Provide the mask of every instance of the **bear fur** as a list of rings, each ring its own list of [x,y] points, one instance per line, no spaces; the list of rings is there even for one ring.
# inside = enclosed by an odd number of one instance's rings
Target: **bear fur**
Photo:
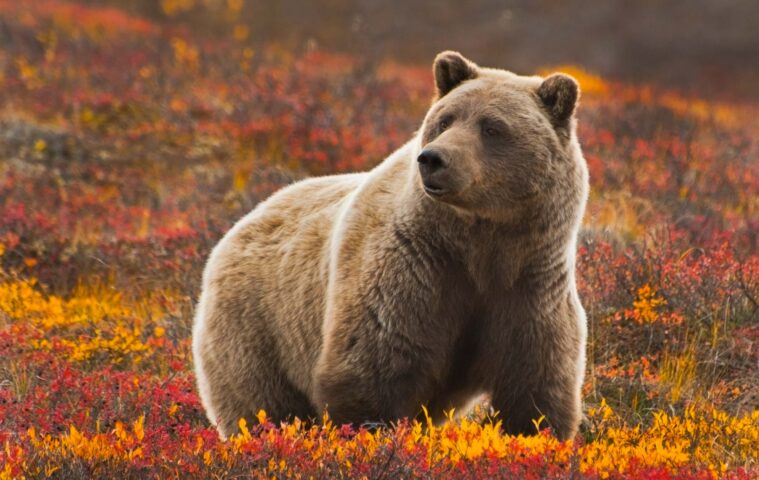
[[[273,420],[316,417],[326,408],[335,423],[376,421],[418,416],[423,404],[438,419],[444,410],[462,406],[478,394],[488,394],[508,433],[535,433],[534,419],[543,416],[560,440],[575,436],[581,416],[581,390],[585,366],[586,318],[575,287],[576,240],[589,189],[587,168],[576,136],[574,113],[579,94],[577,82],[562,73],[544,78],[479,67],[456,52],[442,52],[433,65],[437,96],[415,137],[369,172],[305,179],[274,194],[236,224],[213,250],[206,266],[193,331],[193,353],[200,395],[208,416],[224,438],[237,431],[240,417],[252,421],[260,408]]]

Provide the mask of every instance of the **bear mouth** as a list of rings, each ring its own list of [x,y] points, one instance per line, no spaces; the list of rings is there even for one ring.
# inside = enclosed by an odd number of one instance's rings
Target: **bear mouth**
[[[444,195],[448,191],[444,188],[433,184],[426,184],[426,182],[423,186],[424,190],[427,194],[432,196],[437,197]]]

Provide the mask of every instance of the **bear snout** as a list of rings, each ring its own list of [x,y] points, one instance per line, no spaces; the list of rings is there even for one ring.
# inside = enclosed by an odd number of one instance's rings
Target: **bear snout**
[[[433,173],[436,171],[447,167],[447,162],[443,158],[442,154],[436,150],[426,149],[420,153],[417,159],[421,170]]]
[[[419,155],[417,159],[419,170],[425,190],[429,195],[442,195],[450,190],[449,184],[450,180],[448,173],[448,162],[440,151],[429,149],[425,149]]]

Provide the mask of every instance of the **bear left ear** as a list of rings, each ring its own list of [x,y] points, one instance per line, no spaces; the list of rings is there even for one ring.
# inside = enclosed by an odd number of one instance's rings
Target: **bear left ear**
[[[458,52],[450,51],[444,51],[436,56],[433,66],[433,70],[438,97],[441,98],[463,82],[477,77],[477,65],[467,59]]]
[[[544,80],[536,92],[550,113],[556,125],[563,125],[568,121],[574,112],[579,96],[579,86],[576,80],[567,74],[557,73],[551,75]]]

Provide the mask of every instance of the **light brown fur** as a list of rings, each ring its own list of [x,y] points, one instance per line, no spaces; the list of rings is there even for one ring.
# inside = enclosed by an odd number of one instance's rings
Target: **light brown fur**
[[[236,432],[239,417],[250,419],[262,408],[274,419],[315,416],[326,406],[335,422],[359,422],[415,416],[425,404],[435,416],[452,407],[460,407],[477,394],[488,392],[509,433],[534,433],[533,420],[543,414],[560,439],[575,435],[581,415],[580,394],[585,362],[585,315],[577,295],[574,277],[575,242],[588,191],[587,169],[576,138],[573,114],[578,95],[576,82],[567,76],[523,77],[501,70],[480,68],[454,52],[443,52],[435,61],[434,70],[438,94],[417,136],[368,173],[312,178],[281,190],[240,221],[213,250],[206,269],[193,334],[193,348],[201,400],[223,437]],[[421,164],[423,152],[434,152],[445,167],[433,170]]]

